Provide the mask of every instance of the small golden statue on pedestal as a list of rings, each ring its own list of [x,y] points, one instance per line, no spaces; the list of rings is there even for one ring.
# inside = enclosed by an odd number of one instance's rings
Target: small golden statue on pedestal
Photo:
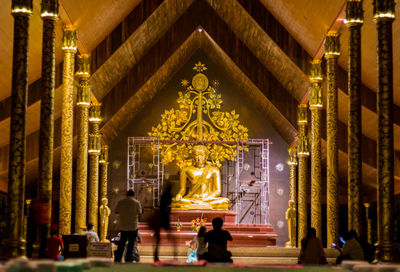
[[[110,241],[106,239],[107,233],[108,231],[109,217],[111,213],[111,211],[109,207],[107,206],[108,204],[108,199],[106,198],[102,198],[101,203],[103,204],[99,207],[100,219],[100,242],[105,243],[109,243]]]
[[[208,150],[204,145],[197,145],[193,147],[194,165],[183,168],[180,173],[180,188],[178,193],[173,200],[171,207],[175,209],[203,209],[224,210],[228,210],[229,206],[229,199],[221,197],[219,197],[221,193],[221,181],[220,170],[216,167],[207,164]],[[189,181],[189,188],[187,193],[186,188]]]
[[[288,231],[289,241],[285,243],[285,247],[289,248],[292,247],[296,247],[296,228],[297,224],[296,217],[296,213],[295,204],[294,200],[289,200],[288,205],[289,203],[289,207],[286,212],[286,218],[288,227]]]

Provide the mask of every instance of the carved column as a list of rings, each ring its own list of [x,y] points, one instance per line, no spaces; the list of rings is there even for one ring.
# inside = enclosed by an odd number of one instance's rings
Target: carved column
[[[82,234],[83,230],[82,229],[86,226],[87,208],[87,200],[88,154],[88,146],[89,130],[88,126],[90,98],[90,88],[88,79],[90,75],[90,64],[88,55],[80,55],[78,58],[78,70],[76,74],[79,79],[79,83],[76,102],[77,106],[78,125],[77,138],[78,146],[77,144],[76,177],[76,185],[75,189],[76,193],[75,218],[75,232]]]
[[[297,173],[296,173],[298,161],[297,163],[297,152],[296,147],[293,147],[289,148],[289,160],[288,162],[290,174],[289,186],[290,184],[289,191],[289,202],[292,201],[294,202],[294,207],[297,212],[296,202],[297,204],[297,196],[296,198],[297,190]],[[293,236],[295,237],[289,237],[289,241],[291,242],[291,247],[296,247],[296,237],[297,223],[297,219],[295,216],[292,222],[294,225],[293,229],[295,230]]]
[[[331,32],[327,34],[325,44],[325,57],[327,61],[327,111],[327,222],[327,246],[331,248],[333,242],[338,243],[339,235],[338,230],[339,226],[338,222],[339,218],[338,191],[338,154],[337,139],[338,101],[338,97],[336,81],[337,62],[340,52],[339,34],[335,32]]]
[[[88,151],[89,155],[89,197],[88,218],[88,222],[93,223],[97,232],[98,230],[98,218],[99,196],[99,157],[101,149],[101,137],[99,133],[99,125],[101,121],[101,104],[96,103],[92,103],[90,107],[89,114],[89,121],[91,125],[91,133],[89,136],[89,147]]]
[[[101,178],[100,193],[101,191],[100,197],[103,198],[107,198],[107,192],[108,172],[108,163],[109,165],[108,158],[108,147],[107,145],[103,145],[101,149],[101,152],[99,162],[101,166]]]
[[[72,26],[66,26],[64,30],[62,50],[64,50],[63,77],[63,96],[61,128],[61,150],[60,173],[60,224],[59,231],[61,235],[67,235],[71,233],[71,221],[72,199],[72,189],[73,145],[73,107],[74,67],[74,61],[77,48],[77,40],[75,28]]]
[[[322,87],[321,89],[322,80],[321,61],[317,59],[312,62],[310,78],[311,84],[311,95],[309,103],[311,112],[311,227],[316,228],[317,237],[321,237],[321,182],[321,125],[322,97]]]
[[[361,129],[361,92],[360,88],[361,82],[361,27],[363,23],[363,13],[362,0],[348,0],[346,8],[346,18],[348,22],[347,26],[349,30],[349,51],[348,74],[348,136],[348,229],[357,231],[358,235],[361,235],[362,228],[361,207],[361,195],[360,195],[362,179],[362,168],[361,145],[362,134]]]
[[[296,172],[298,163],[297,160],[297,151],[296,147],[293,147],[289,148],[289,160],[288,162],[290,174],[290,179],[289,196],[289,200],[293,200],[296,204],[297,202],[297,196],[296,198],[297,190],[297,174]]]
[[[8,186],[7,217],[6,237],[3,242],[7,257],[12,258],[25,255],[26,249],[26,243],[24,235],[25,172],[25,130],[27,99],[28,77],[28,64],[29,18],[32,13],[32,0],[13,0],[11,13],[14,18],[13,62],[12,79],[11,114],[9,156]]]
[[[298,127],[299,131],[297,148],[298,164],[298,172],[299,170],[298,179],[298,245],[300,245],[302,239],[306,237],[307,233],[307,191],[308,169],[308,163],[309,151],[307,135],[306,129],[308,120],[307,119],[307,104],[300,104],[298,107]]]
[[[47,240],[50,234],[52,195],[53,167],[54,124],[54,103],[55,81],[55,40],[56,34],[55,30],[58,17],[58,0],[43,0],[41,6],[41,15],[43,23],[42,58],[42,76],[41,80],[42,86],[40,121],[39,159],[39,173],[38,196],[38,202],[43,207],[45,207],[46,213],[37,227],[40,233],[38,241],[40,246],[39,253],[39,257],[46,257],[46,248]]]
[[[393,244],[394,238],[394,224],[393,220],[394,208],[394,181],[393,126],[393,67],[392,44],[392,24],[395,17],[395,4],[394,0],[374,0],[374,17],[377,27],[377,43],[378,65],[377,104],[378,126],[377,155],[378,183],[377,197],[378,219],[377,260],[388,262],[393,261],[395,257],[395,248]]]
[[[110,211],[108,204],[107,192],[108,172],[108,145],[102,145],[101,152],[100,156],[99,161],[101,167],[100,186],[100,192],[101,206],[99,207],[100,221],[100,227],[99,231],[100,237],[100,241],[107,242],[106,238],[108,229],[108,221],[109,213],[106,211]]]
[[[370,203],[364,203],[366,219],[367,221],[367,231],[366,235],[367,241],[370,245],[373,245],[373,233],[372,224]]]

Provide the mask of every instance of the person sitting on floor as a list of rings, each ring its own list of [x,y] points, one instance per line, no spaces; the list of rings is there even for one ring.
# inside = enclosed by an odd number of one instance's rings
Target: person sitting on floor
[[[87,230],[82,234],[85,235],[86,235],[88,239],[88,243],[92,243],[99,242],[99,238],[97,233],[96,233],[94,229],[94,225],[92,223],[88,223],[87,228]]]
[[[227,250],[227,241],[232,241],[232,237],[230,233],[226,230],[222,230],[223,222],[222,218],[217,217],[212,220],[213,230],[206,233],[204,241],[208,244],[208,252],[204,254],[207,261],[212,262],[228,262],[232,263],[233,262],[231,258],[232,255],[231,252]]]
[[[188,257],[186,261],[186,263],[194,263],[198,261],[197,256],[197,244],[195,240],[192,240],[190,243],[190,245],[187,252]]]
[[[58,236],[58,234],[56,230],[52,230],[51,233],[51,237],[47,239],[47,249],[46,253],[47,257],[56,260],[63,260],[64,258],[61,254],[62,250],[63,252],[64,247],[62,238]]]
[[[339,250],[340,254],[341,255],[337,257],[336,263],[339,264],[344,260],[364,260],[364,252],[362,247],[359,241],[358,242],[357,232],[354,230],[350,230],[347,234],[346,241],[343,247],[343,251],[339,248],[336,246],[335,248]]]
[[[203,256],[207,251],[207,243],[205,242],[206,228],[205,226],[201,226],[198,232],[197,236],[195,236],[194,241],[196,241],[197,245],[197,256],[198,260],[204,259],[204,256]]]
[[[322,244],[321,240],[317,237],[316,236],[316,229],[311,227],[308,231],[308,232],[306,237],[302,239],[301,244],[301,249],[300,254],[298,258],[298,263],[301,264],[327,264],[327,262],[322,245]]]

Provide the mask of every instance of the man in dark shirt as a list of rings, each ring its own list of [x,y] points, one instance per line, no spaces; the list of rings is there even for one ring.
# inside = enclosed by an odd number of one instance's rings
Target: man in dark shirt
[[[213,230],[206,233],[205,238],[205,242],[208,243],[208,253],[205,255],[208,262],[233,262],[231,258],[232,255],[230,251],[227,251],[227,241],[232,241],[232,237],[228,231],[222,230],[223,222],[222,218],[214,218],[212,222]]]

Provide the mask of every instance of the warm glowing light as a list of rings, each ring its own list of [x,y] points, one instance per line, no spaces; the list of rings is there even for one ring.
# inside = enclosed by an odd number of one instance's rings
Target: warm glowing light
[[[374,17],[375,19],[380,18],[395,18],[395,15],[392,13],[386,12],[388,13],[379,13],[374,15]]]
[[[203,31],[200,27],[198,30],[199,34],[200,33]]]
[[[90,119],[89,117],[89,122],[100,122],[103,120],[101,118],[95,117],[91,117]]]
[[[11,13],[13,14],[14,13],[19,13],[28,14],[32,14],[32,10],[24,7],[25,8],[17,8],[13,9]]]
[[[364,20],[360,19],[349,19],[351,20],[346,20],[345,24],[349,24],[360,23],[360,24],[364,22]]]
[[[90,149],[89,148],[88,153],[94,155],[99,155],[100,153],[100,151],[95,149]]]
[[[324,106],[322,104],[318,103],[316,104],[314,104],[310,105],[310,108],[321,108]]]
[[[45,11],[41,13],[41,17],[43,18],[48,17],[58,18],[58,14],[50,12]]]
[[[309,152],[305,152],[304,151],[296,153],[299,155],[297,156],[309,156]]]
[[[78,71],[77,73],[76,71],[76,75],[79,76],[85,75],[88,76],[90,75],[89,72]]]
[[[62,50],[75,50],[78,48],[75,46],[64,46],[63,45]]]
[[[313,76],[315,77],[310,77],[310,80],[315,81],[320,81],[324,79],[320,76]]]
[[[77,102],[77,105],[89,106],[90,104],[91,103],[84,101],[80,101],[82,102]]]
[[[333,52],[325,52],[325,55],[340,55],[340,52],[335,52],[337,51]]]

